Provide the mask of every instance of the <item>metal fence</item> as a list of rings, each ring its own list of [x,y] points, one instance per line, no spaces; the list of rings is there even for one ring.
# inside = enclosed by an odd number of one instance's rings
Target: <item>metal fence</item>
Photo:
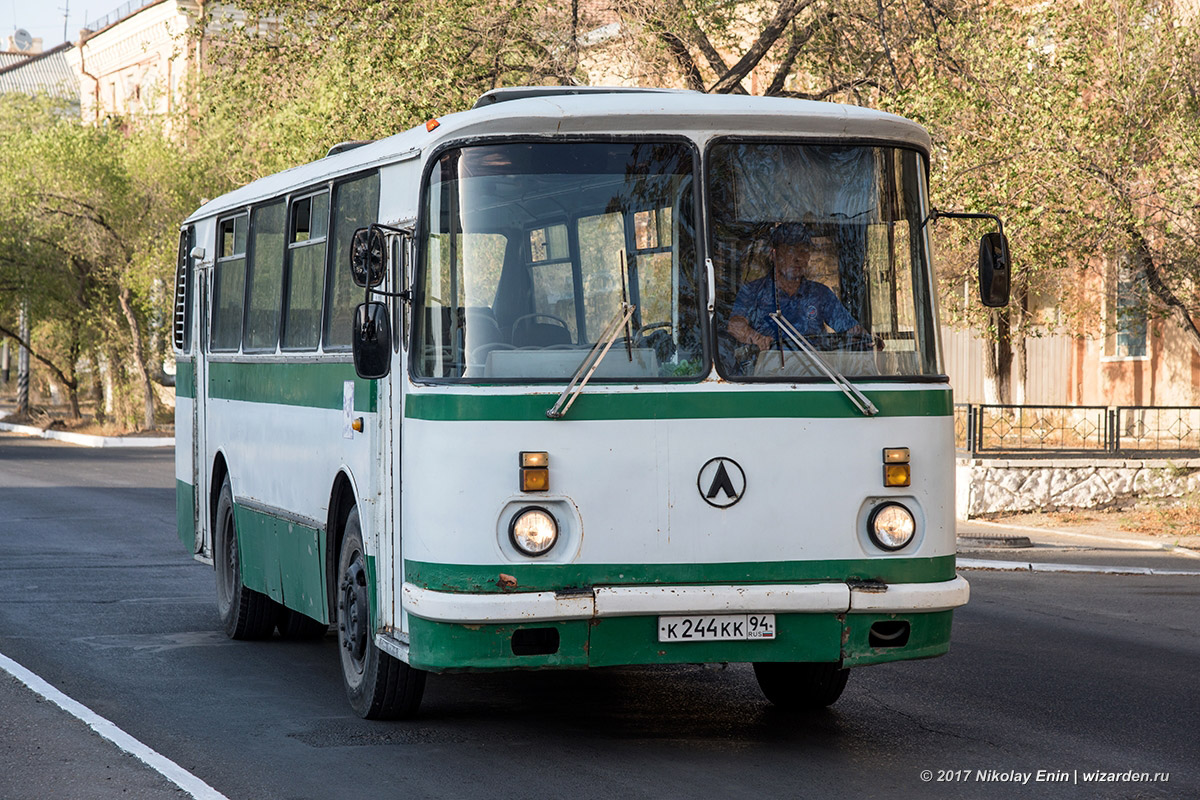
[[[956,404],[954,410],[956,448],[974,455],[998,455],[1031,456],[1042,454],[1084,455],[1095,454],[1142,456],[1153,455],[1200,455],[1200,407],[1120,406],[1033,406],[970,404]]]
[[[96,32],[128,16],[144,7],[160,2],[160,0],[130,0],[114,10],[95,21],[86,23],[84,29],[92,32]]]

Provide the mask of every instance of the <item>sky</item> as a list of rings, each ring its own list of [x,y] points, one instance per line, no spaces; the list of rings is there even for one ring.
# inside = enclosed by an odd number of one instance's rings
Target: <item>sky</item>
[[[0,0],[0,49],[6,49],[8,37],[19,27],[29,31],[34,38],[43,38],[43,47],[47,49],[63,42],[64,11],[69,7],[68,32],[67,40],[74,41],[78,38],[78,31],[86,21],[94,21],[124,5],[125,0]]]

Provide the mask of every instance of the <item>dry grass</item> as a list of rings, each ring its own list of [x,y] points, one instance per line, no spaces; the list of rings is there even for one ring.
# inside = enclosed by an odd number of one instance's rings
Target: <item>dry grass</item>
[[[1174,537],[1183,536],[1200,536],[1200,501],[1193,499],[1180,504],[1145,508],[1137,508],[1119,513],[1119,528],[1124,531]]]

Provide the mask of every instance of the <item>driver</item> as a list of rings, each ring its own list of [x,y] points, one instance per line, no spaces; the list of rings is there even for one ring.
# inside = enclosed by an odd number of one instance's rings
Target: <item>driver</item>
[[[778,308],[803,336],[811,336],[823,333],[826,325],[839,334],[866,334],[865,330],[849,313],[831,290],[823,284],[806,277],[812,243],[811,235],[803,225],[780,223],[771,232],[773,272],[744,284],[736,296],[727,327],[728,333],[737,341],[766,350],[774,346],[778,330],[777,325],[769,316]]]

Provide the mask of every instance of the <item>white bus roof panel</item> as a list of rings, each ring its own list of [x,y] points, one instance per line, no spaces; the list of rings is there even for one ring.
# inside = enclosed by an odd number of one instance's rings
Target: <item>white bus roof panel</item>
[[[890,142],[929,153],[932,144],[928,133],[917,123],[889,113],[854,106],[784,98],[709,94],[678,90],[604,92],[597,90],[557,95],[519,96],[438,118],[438,126],[430,132],[422,125],[388,138],[259,179],[205,204],[184,222],[189,223],[240,208],[337,177],[419,156],[445,141],[487,136],[522,135],[545,136],[599,134],[683,134],[703,141],[716,136],[738,135]]]

